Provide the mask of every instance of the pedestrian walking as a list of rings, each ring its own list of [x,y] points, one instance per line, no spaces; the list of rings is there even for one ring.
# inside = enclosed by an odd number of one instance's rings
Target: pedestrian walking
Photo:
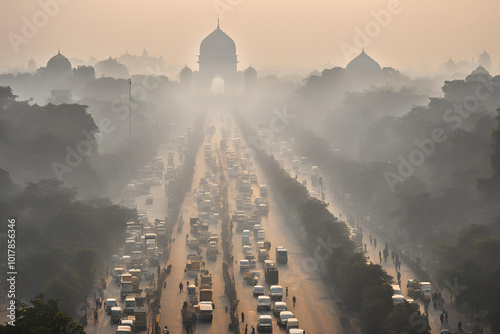
[[[448,323],[448,314],[446,310],[444,314],[446,323]]]
[[[183,291],[183,285],[181,281],[179,284],[180,293],[181,292]]]
[[[248,324],[246,324],[245,327],[245,334],[248,334]]]
[[[286,287],[286,299],[288,296],[288,287]]]
[[[188,289],[189,285],[189,281],[187,281],[186,286]]]
[[[244,312],[241,312],[241,316],[242,322],[245,322],[245,317]]]
[[[294,307],[296,303],[296,296],[294,296],[292,297],[293,305]]]
[[[163,288],[166,288],[166,281],[164,281],[163,286]]]
[[[196,327],[196,325],[198,318],[196,313],[194,313],[192,317],[193,325],[195,329]]]
[[[252,329],[251,334],[256,334],[254,326],[252,326]]]

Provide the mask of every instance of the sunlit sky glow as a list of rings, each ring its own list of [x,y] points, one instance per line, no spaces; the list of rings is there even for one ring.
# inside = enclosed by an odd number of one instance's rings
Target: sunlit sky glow
[[[2,16],[0,21],[1,39],[0,66],[26,64],[32,56],[40,67],[59,49],[69,58],[77,57],[86,60],[92,55],[99,59],[118,56],[124,53],[140,54],[145,47],[151,55],[162,55],[168,64],[188,65],[197,70],[196,58],[201,40],[216,27],[217,13],[212,0],[63,0],[68,4],[61,4],[57,13],[25,44],[19,45],[19,52],[15,53],[7,36],[12,32],[22,36],[23,16],[33,23],[33,16],[42,10],[40,3],[49,3],[57,0],[3,0],[0,5]],[[236,41],[241,70],[250,64],[257,68],[310,69],[324,67],[328,62],[332,66],[345,66],[348,61],[339,47],[343,43],[354,45],[355,27],[364,30],[368,23],[374,21],[371,12],[387,9],[392,0],[307,0],[219,0],[233,8],[221,15],[221,28]],[[500,28],[500,22],[497,18],[500,2],[492,0],[400,0],[401,13],[392,15],[389,24],[372,37],[365,50],[382,65],[404,69],[409,65],[416,69],[432,69],[443,63],[451,56],[456,60],[470,60],[485,49],[490,53],[496,73],[500,56],[500,46],[495,37]]]

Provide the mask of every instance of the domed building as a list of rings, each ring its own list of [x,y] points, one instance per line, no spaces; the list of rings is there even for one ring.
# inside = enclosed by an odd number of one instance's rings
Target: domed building
[[[491,81],[491,76],[489,72],[482,66],[481,65],[473,71],[466,77],[465,81],[468,82],[476,82]]]
[[[486,69],[489,70],[493,69],[492,68],[491,60],[490,55],[485,51],[487,50],[483,50],[483,51],[479,56],[478,60],[480,65]]]
[[[28,70],[31,72],[36,72],[37,68],[37,66],[35,61],[32,57],[28,63]]]
[[[95,71],[97,72],[97,76],[104,76],[118,78],[128,78],[129,76],[128,70],[126,66],[120,63],[115,59],[110,56],[108,59],[101,61],[97,62],[95,66]]]
[[[48,75],[53,78],[57,78],[60,79],[69,77],[72,73],[72,67],[71,63],[68,58],[61,54],[60,50],[58,50],[58,53],[50,59],[47,63],[46,68],[41,68],[44,75]]]
[[[367,77],[379,75],[381,71],[381,67],[374,59],[367,55],[363,49],[361,53],[355,58],[348,63],[346,67],[346,73],[352,76]]]
[[[237,95],[237,62],[236,47],[234,41],[225,33],[220,28],[219,23],[217,23],[217,28],[202,41],[200,47],[200,53],[198,57],[199,70],[198,77],[198,93],[202,96],[209,96],[214,95],[214,91],[217,90],[219,95],[232,96]],[[222,94],[219,90],[222,89]]]

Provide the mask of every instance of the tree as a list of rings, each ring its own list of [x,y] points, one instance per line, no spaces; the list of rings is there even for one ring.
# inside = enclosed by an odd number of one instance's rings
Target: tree
[[[28,333],[33,334],[83,334],[85,333],[81,327],[59,309],[58,300],[48,299],[46,302],[43,294],[38,294],[28,305],[17,301],[18,305],[16,312],[16,318],[14,322],[14,326],[8,324],[4,325],[0,325],[0,334]]]

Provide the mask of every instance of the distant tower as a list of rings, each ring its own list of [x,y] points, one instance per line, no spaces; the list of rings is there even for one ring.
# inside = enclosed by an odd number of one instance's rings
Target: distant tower
[[[191,95],[192,93],[192,89],[193,73],[191,69],[186,65],[181,71],[180,73],[180,77],[181,87]]]
[[[479,65],[483,67],[487,70],[491,70],[492,68],[491,60],[490,55],[485,51],[487,50],[483,50],[483,51],[479,56],[478,61]]]
[[[245,93],[246,94],[250,94],[254,92],[255,92],[257,83],[257,71],[251,66],[249,66],[245,71],[244,75]]]
[[[237,93],[237,62],[236,47],[234,41],[225,33],[221,30],[218,22],[217,28],[202,41],[200,47],[199,62],[199,72],[197,81],[198,87],[198,94],[205,96],[210,96],[212,92],[212,85],[216,80],[219,81],[223,80],[224,92],[224,96],[235,96]]]
[[[450,57],[448,61],[444,64],[444,67],[447,72],[454,73],[457,71],[457,66],[453,59]]]
[[[28,63],[28,69],[30,72],[34,72],[37,70],[37,66],[36,63],[32,57]]]
[[[367,55],[363,49],[361,53],[355,58],[348,63],[346,67],[346,72],[349,76],[360,79],[364,78],[363,79],[371,77],[375,77],[380,74],[381,70],[380,66],[374,59]]]

